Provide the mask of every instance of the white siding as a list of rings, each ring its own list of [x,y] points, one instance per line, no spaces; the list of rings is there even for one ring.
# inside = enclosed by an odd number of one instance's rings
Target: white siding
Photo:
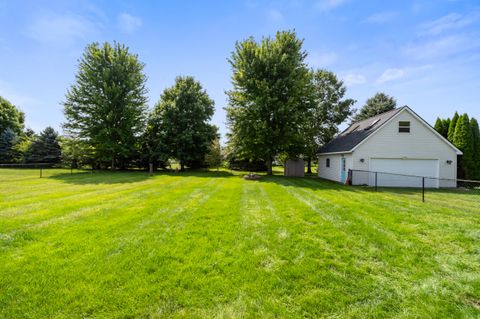
[[[380,129],[367,139],[355,149],[352,159],[353,159],[352,168],[358,170],[369,170],[370,167],[369,162],[371,158],[397,159],[429,159],[438,160],[439,164],[439,178],[456,179],[457,157],[455,150],[415,117],[407,110],[403,110],[386,125]],[[399,121],[410,121],[410,133],[399,133],[398,130]],[[455,187],[455,182],[449,181],[440,181],[440,187]],[[447,161],[453,161],[449,165]]]
[[[352,166],[352,154],[334,154],[332,155],[320,155],[318,162],[319,167],[318,168],[318,177],[339,182],[341,182],[341,159],[343,156],[346,160],[346,169],[348,175],[348,171]],[[326,160],[328,157],[330,160],[330,167],[326,167]]]

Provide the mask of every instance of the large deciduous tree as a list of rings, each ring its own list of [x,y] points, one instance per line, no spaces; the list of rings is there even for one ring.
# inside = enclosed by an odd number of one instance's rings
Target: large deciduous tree
[[[22,112],[16,107],[4,98],[0,97],[0,134],[4,132],[8,128],[12,130],[15,134],[20,135],[24,127],[24,113]]]
[[[294,31],[277,32],[275,38],[267,37],[258,42],[252,38],[236,43],[234,51],[229,60],[233,71],[232,80],[233,88],[227,92],[229,103],[227,109],[227,124],[230,130],[228,137],[238,156],[245,159],[254,160],[263,159],[267,164],[267,174],[272,174],[272,162],[275,156],[282,152],[290,151],[294,145],[302,144],[302,135],[301,128],[305,113],[308,107],[310,80],[309,71],[305,63],[306,53],[302,48],[303,41],[297,38]]]
[[[315,157],[319,147],[329,142],[338,131],[338,126],[354,113],[352,106],[356,101],[352,99],[345,99],[346,88],[341,80],[332,72],[325,70],[312,71],[312,87],[311,85],[312,101],[308,104],[308,108],[305,113],[302,128],[305,139],[305,155],[307,158],[307,172],[311,174],[311,160]]]
[[[42,131],[38,137],[34,138],[29,147],[26,153],[25,157],[25,161],[29,163],[48,163],[55,164],[60,163],[61,159],[61,149],[59,143],[59,137],[57,132],[51,127],[47,127],[44,131]]]
[[[395,109],[397,105],[396,99],[382,92],[378,92],[372,97],[367,100],[365,104],[360,110],[353,118],[353,122],[357,122],[374,116],[391,110]]]
[[[209,123],[214,113],[214,102],[208,95],[199,82],[192,77],[177,77],[173,86],[164,90],[159,101],[150,115],[147,127],[148,148],[151,155],[149,160],[154,163],[165,161],[171,158],[177,159],[180,163],[182,171],[185,166],[197,167],[203,164],[207,152],[212,142],[217,136],[217,128]]]
[[[80,62],[75,84],[68,90],[64,104],[64,111],[66,118],[65,129],[71,135],[85,141],[94,149],[95,160],[114,169],[117,165],[124,166],[131,157],[136,155],[138,139],[145,127],[147,92],[145,85],[146,77],[143,73],[144,64],[139,61],[137,55],[131,53],[126,46],[116,43],[112,45],[105,43],[101,45],[94,43],[87,47]]]

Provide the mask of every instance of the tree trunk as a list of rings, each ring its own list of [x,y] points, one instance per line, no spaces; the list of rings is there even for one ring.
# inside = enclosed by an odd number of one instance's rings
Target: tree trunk
[[[307,173],[310,174],[312,173],[311,167],[311,163],[312,161],[310,155],[307,160]]]
[[[115,158],[116,157],[112,156],[111,169],[113,172],[115,169]]]
[[[271,156],[269,156],[267,160],[267,164],[266,162],[267,168],[267,175],[273,175],[272,167],[272,163],[273,161]]]
[[[184,165],[183,161],[180,162],[181,170],[182,171],[184,171],[185,167],[184,169]]]

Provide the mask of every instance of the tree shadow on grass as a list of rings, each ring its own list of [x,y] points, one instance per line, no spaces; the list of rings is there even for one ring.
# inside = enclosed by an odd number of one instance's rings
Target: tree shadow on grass
[[[161,176],[189,177],[208,178],[218,178],[239,177],[227,171],[208,171],[194,170],[181,172],[161,171],[157,171],[151,176],[147,171],[135,171],[117,171],[113,172],[109,171],[85,171],[69,173],[61,173],[52,175],[47,178],[57,180],[67,183],[80,185],[97,184],[113,184],[136,183]]]

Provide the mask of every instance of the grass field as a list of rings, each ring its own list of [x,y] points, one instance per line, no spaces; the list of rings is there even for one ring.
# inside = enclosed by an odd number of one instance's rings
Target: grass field
[[[347,187],[312,178],[292,179],[275,176],[252,182],[226,172],[157,173],[153,178],[144,173],[79,173],[71,175],[64,171],[47,171],[43,179],[38,178],[38,171],[2,169],[0,173],[0,318],[316,318],[320,317],[385,318],[476,318],[480,317],[480,193],[475,191],[430,191],[424,204],[418,191],[384,189],[377,193],[369,189]]]

